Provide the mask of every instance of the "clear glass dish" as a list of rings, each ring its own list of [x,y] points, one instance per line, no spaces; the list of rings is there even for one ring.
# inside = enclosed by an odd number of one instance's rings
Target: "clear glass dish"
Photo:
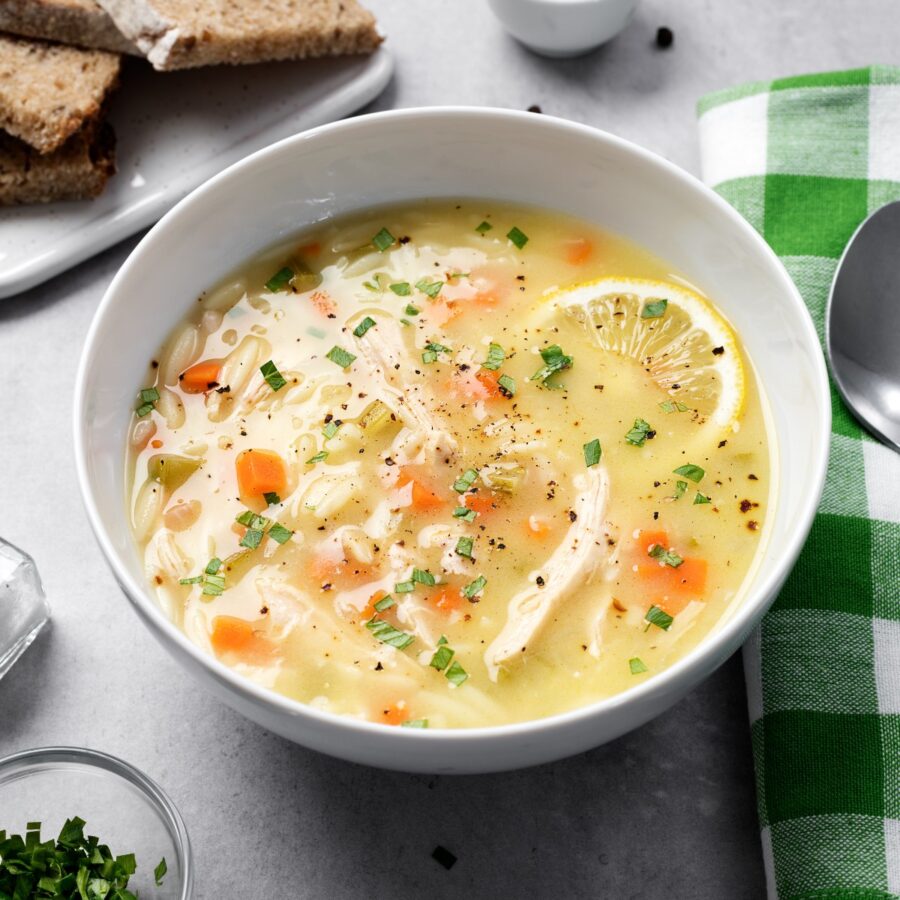
[[[97,835],[101,842],[108,844],[113,855],[135,853],[138,868],[127,887],[143,900],[188,900],[192,895],[193,874],[189,838],[180,814],[165,793],[146,775],[118,758],[93,750],[65,747],[50,747],[25,751],[0,759],[0,830],[24,835],[26,823],[34,821],[42,822],[42,839],[56,838],[65,819],[78,816],[86,821],[85,834]],[[154,869],[162,857],[166,860],[167,872],[159,888],[154,883]]]

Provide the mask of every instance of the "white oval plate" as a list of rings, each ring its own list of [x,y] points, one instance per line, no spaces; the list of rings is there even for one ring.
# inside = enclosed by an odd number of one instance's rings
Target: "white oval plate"
[[[117,135],[117,173],[98,200],[0,208],[0,298],[17,294],[50,278],[158,220],[172,206],[201,183],[252,152],[295,133],[347,116],[376,98],[391,79],[394,59],[384,47],[371,56],[288,62],[159,73],[138,60],[126,60],[121,85],[111,104],[110,118]]]

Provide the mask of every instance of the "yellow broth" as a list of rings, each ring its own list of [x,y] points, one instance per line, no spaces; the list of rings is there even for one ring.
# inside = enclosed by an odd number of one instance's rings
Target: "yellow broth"
[[[552,290],[609,275],[685,284],[665,263],[619,237],[555,212],[480,201],[416,203],[327,222],[261,255],[200,297],[150,368],[132,428],[127,467],[135,536],[160,605],[196,644],[262,685],[323,710],[391,725],[471,727],[522,721],[574,709],[633,687],[683,657],[735,607],[758,555],[772,490],[767,423],[759,387],[745,357],[745,398],[737,425],[721,429],[679,402],[677,389],[661,387],[640,361],[601,349],[575,317],[541,314]],[[541,381],[542,351],[554,344],[575,361]],[[528,627],[512,621],[512,602],[530,591]],[[699,483],[673,472],[687,463],[704,470]],[[254,463],[239,489],[236,460]],[[653,433],[631,435],[636,418]],[[603,454],[592,460],[595,439]]]

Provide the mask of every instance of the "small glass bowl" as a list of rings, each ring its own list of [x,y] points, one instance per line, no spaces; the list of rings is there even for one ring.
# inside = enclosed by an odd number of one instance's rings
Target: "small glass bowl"
[[[180,814],[166,794],[146,775],[118,758],[93,750],[65,747],[49,747],[24,751],[0,759],[0,830],[24,835],[27,822],[42,822],[42,840],[55,839],[66,819],[77,816],[86,821],[85,834],[96,835],[115,855],[135,853],[138,869],[127,886],[143,900],[188,900],[192,896],[193,876],[189,838]],[[162,857],[167,861],[167,872],[158,888],[154,881],[154,870]]]

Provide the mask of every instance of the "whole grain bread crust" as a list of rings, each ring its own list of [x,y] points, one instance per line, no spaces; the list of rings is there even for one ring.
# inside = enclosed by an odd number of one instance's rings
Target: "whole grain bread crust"
[[[138,54],[137,47],[120,33],[107,13],[93,0],[0,0],[0,30],[21,36],[54,41],[86,48],[107,50],[113,52]]]
[[[88,50],[40,41],[35,41],[0,35],[0,128],[24,141],[42,153],[49,153],[57,149],[72,135],[81,130],[88,121],[97,117],[107,95],[117,82],[120,68],[120,56],[103,51]]]
[[[354,0],[179,0],[98,0],[124,34],[135,43],[157,70],[167,70],[219,64],[239,64],[288,59],[373,53],[382,41],[373,15]]]
[[[103,191],[109,178],[115,171],[115,135],[110,125],[92,121],[66,141],[64,145],[51,154],[41,154],[24,142],[4,132],[0,132],[0,205],[13,205],[89,199],[96,197]]]

